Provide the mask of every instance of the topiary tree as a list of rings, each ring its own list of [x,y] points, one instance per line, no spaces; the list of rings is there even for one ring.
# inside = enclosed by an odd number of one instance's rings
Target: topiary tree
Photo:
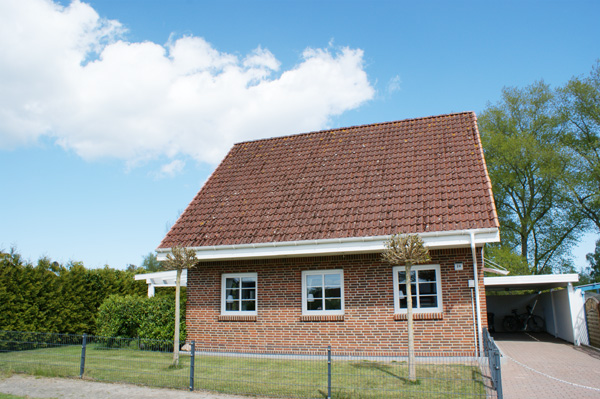
[[[179,359],[179,338],[180,300],[180,294],[181,274],[184,269],[189,269],[195,266],[197,262],[195,250],[190,249],[177,246],[172,248],[171,253],[167,255],[167,259],[163,262],[163,270],[176,270],[176,289],[175,298],[176,302],[175,311],[175,324],[173,356],[173,366],[177,368]]]
[[[405,265],[405,280],[407,296],[408,343],[409,353],[408,359],[409,375],[409,381],[416,381],[416,373],[414,347],[414,332],[412,306],[411,269],[413,265],[430,261],[430,257],[428,249],[424,245],[423,240],[416,234],[394,234],[384,243],[385,247],[383,255],[384,260],[393,265]]]

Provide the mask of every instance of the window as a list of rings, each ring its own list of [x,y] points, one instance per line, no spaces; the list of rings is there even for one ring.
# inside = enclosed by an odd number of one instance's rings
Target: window
[[[237,274],[222,274],[221,304],[221,315],[257,315],[257,273],[239,273]]]
[[[306,271],[302,272],[302,315],[343,315],[344,311],[343,284],[343,270],[318,270],[316,271]]]
[[[420,313],[442,312],[441,282],[439,265],[417,265],[411,267],[411,287],[413,311]],[[393,268],[395,313],[406,313],[407,309],[406,286],[406,275],[404,266],[398,266]]]

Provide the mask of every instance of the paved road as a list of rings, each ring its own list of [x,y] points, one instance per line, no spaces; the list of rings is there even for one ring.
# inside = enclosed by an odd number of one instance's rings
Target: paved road
[[[600,398],[600,351],[583,347],[577,347],[544,333],[538,334],[518,333],[520,334],[494,334],[496,343],[505,356],[502,366],[502,374],[504,397],[508,399],[549,399],[553,398],[568,399]]]
[[[105,383],[74,379],[52,378],[45,378],[19,374],[16,374],[4,379],[0,379],[0,392],[32,398],[86,399],[215,399],[249,399],[246,397],[204,392],[194,392],[143,387],[133,385]]]

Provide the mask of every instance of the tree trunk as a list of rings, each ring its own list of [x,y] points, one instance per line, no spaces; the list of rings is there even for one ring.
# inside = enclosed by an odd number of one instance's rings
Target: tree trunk
[[[181,276],[182,270],[177,268],[176,281],[175,306],[175,313],[174,340],[173,357],[173,361],[172,365],[177,367],[179,362],[179,346],[180,324],[180,288]]]
[[[405,270],[406,280],[405,280],[407,296],[407,309],[408,331],[408,358],[409,380],[412,381],[416,381],[415,353],[414,350],[414,334],[413,319],[412,298],[411,275],[411,268],[412,264],[406,263]]]

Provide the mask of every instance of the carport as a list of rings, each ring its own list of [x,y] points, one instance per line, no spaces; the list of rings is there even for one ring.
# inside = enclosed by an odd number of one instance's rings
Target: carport
[[[484,284],[486,289],[487,309],[488,315],[493,315],[493,324],[490,323],[490,329],[499,332],[503,332],[502,323],[504,316],[511,314],[511,309],[517,309],[519,314],[526,312],[526,305],[534,306],[536,298],[538,301],[532,313],[544,318],[546,331],[556,337],[577,345],[589,343],[585,318],[584,300],[581,291],[572,286],[580,280],[578,274],[556,274],[554,275],[541,275],[484,277]],[[523,294],[519,292],[530,290],[543,293]],[[490,294],[494,292],[501,291],[505,293],[500,295]]]

